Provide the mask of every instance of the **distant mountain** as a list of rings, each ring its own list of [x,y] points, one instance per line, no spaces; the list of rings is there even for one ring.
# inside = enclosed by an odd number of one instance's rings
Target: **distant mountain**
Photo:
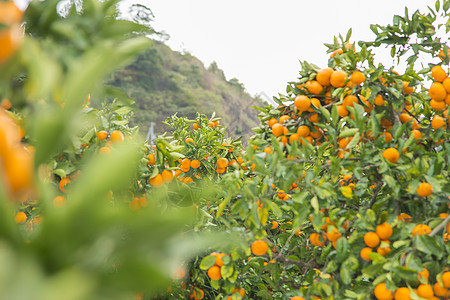
[[[206,69],[200,60],[189,54],[184,54],[172,50],[166,45],[160,42],[155,41],[149,49],[139,56],[135,62],[113,74],[109,83],[124,90],[130,98],[136,101],[137,108],[133,122],[141,127],[143,132],[147,130],[149,122],[156,122],[156,133],[162,133],[168,129],[162,122],[168,117],[176,113],[180,116],[185,116],[194,119],[197,111],[210,117],[213,112],[222,119],[221,124],[227,127],[227,134],[233,137],[244,136],[245,140],[254,133],[250,130],[258,125],[257,111],[251,107],[267,105],[260,99],[249,95],[245,90],[243,84],[236,79],[226,80],[224,73],[214,62]]]

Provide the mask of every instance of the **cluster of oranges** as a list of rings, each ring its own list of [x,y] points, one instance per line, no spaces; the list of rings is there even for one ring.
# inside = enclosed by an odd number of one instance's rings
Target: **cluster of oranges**
[[[334,248],[338,247],[337,246],[337,240],[342,237],[342,234],[337,227],[336,222],[332,221],[329,217],[325,217],[325,224],[321,225],[322,232],[318,233],[314,232],[310,234],[309,239],[312,245],[319,247],[322,247],[326,245],[327,241],[331,242]],[[349,222],[347,219],[342,225],[343,230],[348,230]],[[325,209],[320,211],[325,212]]]
[[[224,263],[222,259],[225,255],[224,253],[218,253],[214,252],[209,255],[214,256],[215,256],[215,260],[214,265],[209,268],[207,272],[208,276],[213,280],[219,280],[221,277],[221,267],[222,267]]]
[[[124,141],[125,137],[123,133],[119,130],[114,130],[109,136],[109,141],[106,142],[104,146],[102,146],[99,150],[100,153],[110,153],[111,151],[111,145],[116,144],[122,143]],[[97,132],[97,137],[100,141],[104,141],[108,139],[108,132],[104,130]]]
[[[443,272],[441,275],[442,284],[436,279],[435,284],[431,285],[429,282],[429,271],[425,268],[420,272],[418,272],[418,280],[420,283],[415,289],[411,289],[407,287],[401,287],[397,288],[394,292],[388,289],[387,288],[385,283],[381,283],[376,286],[374,290],[374,294],[377,300],[389,300],[393,299],[398,300],[407,300],[412,299],[411,295],[413,293],[423,299],[437,300],[442,298],[443,299],[450,299],[450,272],[448,271]]]
[[[20,27],[22,20],[22,11],[17,7],[13,1],[1,2],[0,0],[0,25],[6,27],[1,27],[0,32],[0,65],[10,59],[19,48],[22,42],[23,38],[23,33]]]
[[[367,246],[360,251],[360,255],[362,259],[367,261],[371,261],[369,254],[372,253],[372,249],[377,247],[377,253],[383,256],[385,256],[392,251],[389,245],[390,243],[389,238],[393,235],[393,230],[391,226],[387,223],[382,223],[377,226],[375,232],[367,232],[364,236],[364,242]]]

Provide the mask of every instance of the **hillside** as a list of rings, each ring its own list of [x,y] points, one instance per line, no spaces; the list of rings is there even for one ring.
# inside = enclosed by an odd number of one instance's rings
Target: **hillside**
[[[227,134],[233,137],[244,136],[244,140],[254,134],[250,129],[258,125],[257,112],[250,107],[265,105],[262,101],[246,93],[242,84],[236,79],[227,80],[222,70],[218,68],[217,64],[213,63],[206,69],[200,60],[189,54],[184,54],[172,50],[163,43],[155,41],[149,49],[139,56],[137,60],[128,66],[112,75],[110,84],[122,88],[136,103],[137,108],[133,122],[141,127],[143,132],[147,130],[149,122],[156,122],[156,133],[160,134],[168,129],[161,123],[168,117],[176,113],[180,116],[195,118],[196,112],[205,113],[209,118],[214,111],[217,116],[222,118],[221,124],[228,128]]]

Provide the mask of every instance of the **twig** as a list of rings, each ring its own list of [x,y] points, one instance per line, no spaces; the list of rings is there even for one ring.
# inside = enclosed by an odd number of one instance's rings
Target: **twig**
[[[433,230],[430,234],[431,237],[434,236],[445,227],[448,222],[450,222],[450,216],[447,216],[443,221],[443,222],[433,229]]]
[[[378,180],[374,189],[374,193],[369,204],[369,207],[367,208],[373,208],[371,207],[375,204],[377,197],[378,194],[384,184],[381,180],[379,182]]]

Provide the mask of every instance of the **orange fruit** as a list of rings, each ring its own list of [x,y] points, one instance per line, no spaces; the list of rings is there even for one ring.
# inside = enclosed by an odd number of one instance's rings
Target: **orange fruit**
[[[331,68],[324,68],[317,72],[316,77],[317,82],[318,82],[323,86],[330,86],[330,77],[334,70]]]
[[[279,225],[277,221],[272,221],[271,224],[272,224],[271,228],[272,230],[278,228]]]
[[[301,112],[306,111],[310,108],[311,104],[311,103],[310,99],[306,96],[302,95],[299,95],[295,98],[294,103],[295,107]]]
[[[367,261],[371,261],[371,258],[369,256],[370,253],[372,253],[372,248],[366,247],[364,248],[360,251],[360,255],[362,259]]]
[[[224,253],[217,253],[213,255],[216,257],[215,261],[215,265],[219,266],[219,267],[223,266],[224,263],[222,259],[225,255]]]
[[[423,197],[427,197],[431,195],[433,191],[432,188],[432,187],[429,183],[423,182],[422,181],[416,191],[416,192],[419,196]]]
[[[364,74],[363,73],[359,71],[354,71],[356,72],[353,72],[350,78],[350,80],[353,84],[358,85],[359,85],[365,82],[366,79]]]
[[[432,120],[431,123],[432,128],[436,130],[444,126],[445,124],[445,120],[441,117],[437,115],[435,115]]]
[[[278,123],[279,122],[281,124],[283,124],[287,119],[288,121],[289,117],[288,115],[284,115],[280,116]]]
[[[431,99],[429,104],[431,108],[438,111],[442,111],[446,109],[447,105],[445,101],[437,101],[433,99]],[[448,94],[446,97],[447,98]]]
[[[174,172],[170,170],[166,170],[168,169],[164,170],[163,170],[161,174],[162,178],[165,183],[169,183],[172,182],[172,181],[174,177]]]
[[[191,138],[186,138],[185,143],[191,142],[189,143],[195,144],[193,139]]]
[[[380,243],[380,239],[376,233],[374,232],[367,232],[364,236],[364,241],[367,246],[372,248],[377,247]]]
[[[55,207],[60,207],[64,205],[66,201],[66,199],[62,196],[58,196],[53,199],[53,203]]]
[[[331,53],[330,58],[332,58],[336,56],[336,55],[340,55],[343,54],[343,50],[342,49],[338,49],[336,50],[335,50]]]
[[[149,182],[152,186],[157,188],[162,186],[163,184],[163,178],[161,174],[158,174],[152,178],[149,178]]]
[[[295,141],[299,142],[300,140],[300,138],[298,134],[297,133],[293,133],[289,138],[289,143],[291,144]]]
[[[417,292],[418,296],[419,296],[423,298],[428,299],[434,296],[433,289],[430,284],[420,284],[418,288],[417,287]]]
[[[383,134],[385,137],[385,143],[388,143],[393,140],[393,137],[391,133],[389,132],[383,132]]]
[[[413,134],[415,139],[419,139],[423,136],[422,135],[421,131],[417,130],[412,130],[412,134]]]
[[[22,19],[22,15],[23,13],[16,5],[13,1],[6,1],[4,2],[0,2],[0,24],[9,25],[16,23],[20,23]]]
[[[429,90],[429,94],[430,98],[435,100],[438,101],[443,101],[445,98],[447,94],[447,93],[442,83],[437,82],[433,82],[430,87]]]
[[[388,300],[393,299],[393,295],[392,291],[388,290],[385,283],[381,283],[377,285],[374,290],[375,297],[379,300]]]
[[[253,242],[251,246],[251,250],[254,255],[261,256],[266,254],[268,250],[268,246],[266,242],[262,240],[257,240]]]
[[[385,256],[391,252],[391,248],[389,247],[378,247],[377,249],[377,253],[383,256]]]
[[[446,77],[442,82],[443,85],[447,93],[450,93],[450,77]]]
[[[277,123],[272,126],[272,132],[274,136],[278,137],[282,135],[284,130],[284,126],[278,123]]]
[[[320,108],[321,104],[319,99],[315,98],[311,98],[310,101],[311,99],[311,104],[316,108]]]
[[[381,223],[383,224],[379,224],[376,228],[376,233],[381,240],[387,240],[392,236],[393,230],[391,226],[387,223]]]
[[[27,219],[27,215],[23,212],[19,211],[21,212],[19,212],[15,215],[14,219],[16,223],[21,224],[25,223]]]
[[[99,150],[99,153],[106,154],[106,153],[110,153],[111,151],[111,149],[109,147],[105,146],[103,148],[102,146]]]
[[[353,107],[354,103],[358,103],[358,100],[356,96],[352,95],[347,95],[343,100],[343,105],[345,106],[349,106]]]
[[[105,131],[100,131],[97,133],[97,137],[99,140],[103,140],[107,137],[108,133]]]
[[[224,158],[221,158],[217,159],[217,167],[221,169],[225,169],[228,165],[228,159]]]
[[[443,60],[447,57],[450,57],[450,49],[447,49],[447,54],[444,53],[444,49],[443,51],[442,48],[438,54],[438,57],[442,60]]]
[[[268,125],[271,129],[273,125],[279,122],[278,121],[276,118],[272,118],[268,120]]]
[[[0,31],[0,64],[5,62],[13,56],[19,48],[22,42],[23,38],[23,30],[22,32],[19,24],[14,24],[7,28],[2,28]]]
[[[292,296],[294,297],[290,298],[290,300],[304,300],[306,299],[300,296]]]
[[[63,193],[67,193],[67,190],[65,188],[66,185],[72,181],[68,178],[65,177],[61,179],[59,183],[59,188]]]
[[[148,160],[147,164],[151,166],[155,165],[155,158],[154,154],[151,153],[147,156]]]
[[[413,117],[407,113],[402,113],[399,115],[399,119],[403,124],[408,122],[414,119],[413,118]]]
[[[11,191],[15,193],[22,192],[30,188],[33,181],[33,157],[32,153],[19,144],[6,149],[6,151],[11,151],[4,157],[3,164],[6,180]],[[4,146],[0,144],[0,148]],[[1,122],[4,120],[0,120],[0,124]],[[1,168],[1,162],[0,165]]]
[[[419,224],[415,226],[412,231],[412,236],[421,235],[429,235],[431,233],[431,229],[428,225],[424,224]]]
[[[384,149],[382,156],[386,159],[392,163],[396,163],[398,161],[399,157],[399,153],[397,149],[393,148],[389,148],[385,150]]]
[[[433,285],[433,289],[434,295],[441,297],[446,297],[448,292],[448,289],[447,289],[441,285],[437,282]]]
[[[414,87],[409,86],[409,82],[405,81],[403,81],[402,85],[403,89],[403,93],[408,95],[409,94],[410,94],[414,92]]]
[[[397,289],[394,295],[394,299],[397,300],[411,300],[410,295],[410,290],[406,287],[401,287]]]
[[[199,168],[201,164],[199,160],[195,159],[191,161],[191,163],[190,167],[191,167],[195,169]]]
[[[212,267],[208,269],[207,273],[209,277],[213,280],[219,280],[221,277],[220,268],[217,266],[212,266]]]
[[[191,177],[187,176],[188,177],[183,178],[183,180],[182,180],[184,184],[188,184],[194,181],[193,180]]]
[[[380,106],[384,105],[384,100],[382,96],[381,95],[377,95],[374,100],[374,103],[376,106]]]
[[[399,219],[397,220],[403,221],[407,223],[408,223],[412,221],[412,217],[409,215],[405,213],[400,213],[397,218]]]
[[[319,118],[318,113],[315,113],[311,115],[308,119],[309,121],[313,123],[317,123],[319,120]]]
[[[335,228],[331,231],[326,233],[326,235],[327,239],[331,241],[331,242],[335,242],[343,235],[337,230],[339,229]]]
[[[198,130],[200,128],[198,123],[194,123],[193,125],[193,129],[196,130]]]
[[[347,79],[347,73],[341,70],[336,70],[335,72],[334,70],[330,77],[330,82],[333,87],[337,88],[344,87]]]
[[[337,107],[338,115],[343,118],[343,117],[347,116],[349,112],[348,112],[347,108],[343,105],[337,105]]]
[[[112,141],[116,143],[120,143],[124,141],[124,136],[122,132],[118,130],[112,132],[110,137],[111,141]]]
[[[447,95],[444,101],[447,106],[450,106],[450,94],[447,94]],[[444,115],[445,117],[447,116],[445,115]]]
[[[431,70],[431,74],[434,80],[438,82],[443,82],[444,80],[447,76],[446,72],[444,70],[440,65],[435,65]]]
[[[6,98],[5,98],[1,101],[0,106],[7,110],[9,110],[12,106],[12,104],[10,100]]]
[[[446,288],[450,288],[450,272],[444,272],[442,275],[442,281],[445,289]]]
[[[323,86],[317,81],[313,80],[311,81],[307,81],[305,85],[307,89],[310,93],[318,95],[319,94],[323,91]]]

